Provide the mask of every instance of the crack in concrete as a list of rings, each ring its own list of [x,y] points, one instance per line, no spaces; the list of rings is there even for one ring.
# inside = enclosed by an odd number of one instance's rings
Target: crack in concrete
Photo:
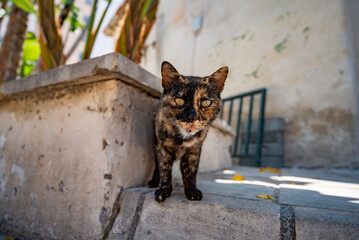
[[[119,213],[121,209],[121,196],[123,191],[123,187],[122,186],[119,192],[113,205],[113,207],[110,215],[107,219],[104,225],[102,237],[99,238],[102,240],[103,240],[107,239],[108,235],[109,235],[112,228]]]
[[[295,214],[293,206],[287,205],[280,205],[280,231],[281,239],[284,240],[295,240],[296,238],[295,218]]]
[[[127,240],[133,240],[135,236],[135,234],[139,221],[142,210],[144,204],[146,193],[147,192],[142,192],[139,197],[139,198],[135,213],[130,229],[129,234]]]

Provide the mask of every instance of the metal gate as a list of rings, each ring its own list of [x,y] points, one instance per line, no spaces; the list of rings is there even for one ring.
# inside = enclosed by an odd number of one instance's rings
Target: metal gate
[[[234,142],[234,146],[232,154],[233,157],[246,158],[253,158],[253,161],[255,161],[255,165],[259,166],[261,162],[261,149],[263,133],[264,121],[265,106],[266,100],[266,88],[260,89],[233,96],[223,99],[222,110],[221,108],[220,118],[223,119],[224,118],[224,114],[226,111],[228,125],[234,126],[236,131]],[[254,99],[257,94],[260,97],[259,102],[257,122],[257,127],[255,133],[255,152],[253,153],[249,151],[249,147],[251,139],[251,129],[253,129],[252,124],[254,124],[252,119],[253,113]],[[243,123],[241,122],[243,115],[243,108],[245,99],[249,99],[249,102],[247,120]],[[233,116],[234,101],[239,101],[238,108],[237,117],[236,120]],[[238,148],[240,139],[240,152]],[[246,129],[241,129],[243,124]],[[237,122],[232,122],[234,118]],[[229,108],[227,108],[229,103]]]

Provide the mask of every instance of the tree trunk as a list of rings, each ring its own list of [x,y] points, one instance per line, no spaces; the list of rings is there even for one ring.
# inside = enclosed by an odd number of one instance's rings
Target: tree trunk
[[[0,51],[0,83],[11,80],[16,78],[17,74],[17,70],[19,65],[19,61],[21,56],[23,44],[26,35],[27,19],[28,13],[19,8],[15,5],[13,5],[11,12],[9,16],[10,18],[6,33],[4,38],[2,44]]]
[[[54,0],[37,0],[39,11],[40,30],[40,34],[39,41],[41,49],[41,56],[42,66],[43,70],[45,70],[57,67],[63,65],[65,61],[65,58],[63,54],[63,47],[62,40],[60,32],[59,23],[55,19],[55,7]]]

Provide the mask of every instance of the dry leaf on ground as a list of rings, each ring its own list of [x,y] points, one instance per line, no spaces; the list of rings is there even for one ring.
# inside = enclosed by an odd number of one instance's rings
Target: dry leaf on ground
[[[275,200],[272,196],[265,194],[263,195],[258,195],[255,197],[259,198],[268,199]]]
[[[281,170],[277,168],[273,168],[269,166],[267,167],[268,171],[276,173],[281,173]]]
[[[245,180],[245,179],[242,175],[236,174],[238,175],[234,175],[234,178],[233,176],[232,180],[239,181]]]

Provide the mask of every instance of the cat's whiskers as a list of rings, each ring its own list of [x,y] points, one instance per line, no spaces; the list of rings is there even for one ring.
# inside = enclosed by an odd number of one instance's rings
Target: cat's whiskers
[[[169,122],[165,124],[159,128],[157,128],[157,130],[161,130],[166,127],[170,125],[175,125],[171,122]]]

